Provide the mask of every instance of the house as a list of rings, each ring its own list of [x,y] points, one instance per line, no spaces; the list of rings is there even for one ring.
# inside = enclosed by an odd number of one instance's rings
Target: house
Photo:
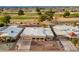
[[[52,40],[54,36],[50,28],[37,27],[26,27],[22,33],[21,36],[22,39],[27,40],[33,39],[34,40],[44,40],[48,39]]]

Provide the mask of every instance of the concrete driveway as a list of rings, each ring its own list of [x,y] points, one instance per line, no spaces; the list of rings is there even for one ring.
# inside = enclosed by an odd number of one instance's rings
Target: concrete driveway
[[[17,42],[18,48],[15,50],[20,51],[30,51],[31,41],[33,40],[21,40],[21,39]]]

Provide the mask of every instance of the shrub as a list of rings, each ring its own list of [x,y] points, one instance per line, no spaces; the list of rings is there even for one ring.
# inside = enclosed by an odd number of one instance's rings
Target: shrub
[[[5,25],[2,23],[1,22],[0,27],[3,27]]]
[[[8,15],[7,15],[2,18],[4,19],[1,19],[4,24],[7,25],[11,22],[10,21],[11,17]]]
[[[70,12],[68,11],[64,11],[66,12],[62,15],[65,17],[70,16]]]
[[[18,15],[24,15],[24,11],[23,10],[19,10],[18,13]]]
[[[72,39],[72,43],[75,45],[76,45],[78,41],[76,39]]]

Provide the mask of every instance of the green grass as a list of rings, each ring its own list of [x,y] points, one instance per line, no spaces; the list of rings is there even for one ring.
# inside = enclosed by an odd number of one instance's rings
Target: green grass
[[[14,19],[38,19],[38,17],[34,17],[28,16],[30,17],[26,16],[15,16],[11,18]]]
[[[70,18],[79,17],[79,13],[72,13],[74,14],[69,14],[71,15],[67,17]],[[59,16],[60,17],[64,15],[62,14],[55,14],[55,16]]]
[[[69,18],[70,17],[79,17],[79,13],[73,13],[75,14],[70,14]]]
[[[18,12],[5,12],[2,14],[18,14]]]
[[[37,12],[24,12],[26,16],[38,16]],[[79,17],[79,13],[71,13],[69,17]],[[18,12],[5,12],[2,14],[9,14],[18,15]],[[55,16],[59,16],[60,17],[64,15],[62,14],[55,14]]]
[[[2,23],[3,16],[0,16],[0,23]]]
[[[18,12],[5,12],[2,14],[11,14],[11,18],[14,19],[19,19],[19,20],[23,19],[21,20],[26,19],[39,19],[38,15],[39,16],[36,12],[23,12],[26,14],[22,16],[18,16]],[[72,13],[74,14],[69,14],[71,15],[67,18],[79,17],[79,13]],[[54,14],[54,16],[62,17],[64,15],[62,14]],[[1,19],[3,16],[0,16],[0,20]],[[12,14],[13,14],[13,15],[12,16]],[[0,21],[0,22],[1,22],[2,21]]]
[[[55,16],[59,16],[60,17],[64,15],[62,14],[55,14]]]
[[[36,12],[32,13],[34,12],[23,12],[27,15],[37,15],[37,13]],[[18,12],[5,12],[2,14],[18,14]]]
[[[31,16],[11,16],[11,20],[15,19],[15,20],[19,19],[20,20],[24,20],[35,19],[39,19],[39,17],[35,16],[37,17]],[[0,23],[2,23],[2,20],[3,16],[0,16]]]
[[[21,16],[18,16],[18,12],[5,12],[2,14],[10,14],[11,18],[14,19],[38,19],[38,14],[35,12],[25,12],[25,15]],[[0,18],[2,17],[1,15]],[[13,15],[12,16],[12,14],[13,14]]]

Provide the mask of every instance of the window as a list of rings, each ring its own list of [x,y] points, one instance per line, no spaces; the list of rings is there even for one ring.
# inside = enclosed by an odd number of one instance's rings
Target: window
[[[31,38],[34,39],[36,38]]]
[[[38,37],[37,39],[39,39]]]
[[[46,38],[49,39],[51,38]]]
[[[44,38],[39,38],[42,39]]]

